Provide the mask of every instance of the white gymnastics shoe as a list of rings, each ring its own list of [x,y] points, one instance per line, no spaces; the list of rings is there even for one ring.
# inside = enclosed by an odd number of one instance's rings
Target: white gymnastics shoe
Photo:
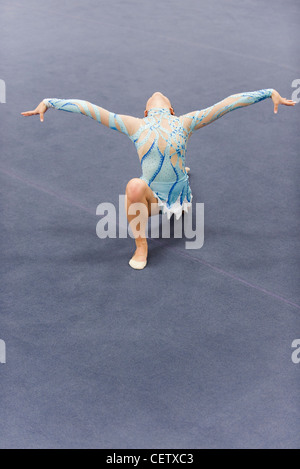
[[[129,262],[129,264],[132,268],[137,270],[141,270],[145,268],[147,264],[147,261],[136,261],[132,259]]]

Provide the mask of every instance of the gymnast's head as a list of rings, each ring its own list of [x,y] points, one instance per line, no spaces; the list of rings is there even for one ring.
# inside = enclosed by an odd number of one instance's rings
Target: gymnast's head
[[[170,100],[160,92],[155,92],[148,100],[146,104],[146,108],[144,112],[144,116],[147,117],[148,113],[149,110],[153,108],[161,108],[165,109],[165,108],[169,109],[171,114],[174,115],[174,111],[171,104]]]

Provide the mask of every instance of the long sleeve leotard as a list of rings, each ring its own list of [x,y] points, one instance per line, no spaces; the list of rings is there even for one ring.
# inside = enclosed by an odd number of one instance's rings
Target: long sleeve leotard
[[[194,131],[215,121],[229,112],[256,103],[272,96],[273,89],[264,89],[258,91],[241,93],[230,96],[208,108],[191,112],[178,117],[171,114],[168,108],[153,108],[148,111],[147,117],[140,119],[129,116],[122,116],[108,111],[86,101],[75,99],[44,99],[46,106],[65,111],[78,113],[88,116],[112,129],[117,130],[127,135],[134,144],[140,159],[142,170],[142,178],[152,190],[164,212],[170,216],[173,212],[178,218],[181,214],[183,209],[187,210],[191,203],[192,196],[188,176],[185,169],[185,160],[187,141]]]

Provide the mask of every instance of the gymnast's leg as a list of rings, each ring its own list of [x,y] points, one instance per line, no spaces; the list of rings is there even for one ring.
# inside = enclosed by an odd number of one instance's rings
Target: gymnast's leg
[[[146,182],[138,178],[134,178],[129,181],[126,188],[126,208],[127,218],[135,238],[136,250],[132,258],[129,263],[132,268],[137,269],[142,269],[147,265],[148,245],[145,233],[148,220],[148,217],[159,213],[159,209],[156,198]],[[136,219],[138,216],[138,224]]]

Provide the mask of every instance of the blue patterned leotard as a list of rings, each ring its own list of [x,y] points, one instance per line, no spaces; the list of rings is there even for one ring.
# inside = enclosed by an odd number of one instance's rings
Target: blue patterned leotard
[[[181,121],[178,117],[171,115],[170,110],[166,109],[153,108],[148,111],[147,117],[143,119],[143,124],[134,135],[129,136],[135,145],[140,157],[142,169],[142,174],[141,179],[145,181],[152,190],[157,199],[159,204],[169,216],[174,212],[178,218],[181,214],[183,209],[187,210],[191,203],[192,196],[189,184],[189,179],[185,169],[185,157],[188,134]]]
[[[188,176],[185,169],[185,159],[187,142],[192,133],[196,130],[213,122],[227,113],[233,110],[256,103],[272,96],[273,89],[264,89],[258,91],[241,93],[230,96],[210,107],[203,110],[196,111],[177,117],[171,114],[169,109],[163,108],[153,108],[148,111],[147,117],[140,119],[129,116],[123,116],[112,113],[100,107],[85,101],[74,99],[44,99],[46,106],[62,110],[84,114],[111,128],[127,135],[135,145],[141,162],[142,170],[141,179],[145,181],[152,190],[164,212],[170,216],[174,213],[178,219],[183,210],[187,210],[191,203],[192,196]]]

